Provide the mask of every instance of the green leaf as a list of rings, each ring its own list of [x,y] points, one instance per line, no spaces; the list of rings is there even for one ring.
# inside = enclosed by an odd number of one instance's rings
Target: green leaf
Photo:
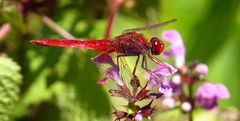
[[[1,55],[0,58],[0,120],[3,121],[10,121],[12,116],[12,111],[19,98],[18,94],[19,92],[19,85],[20,87],[22,77],[20,73],[19,74],[20,69],[19,65],[9,58],[6,57]]]
[[[58,95],[58,99],[60,107],[62,111],[62,117],[65,117],[61,120],[67,121],[96,120],[104,120],[108,119],[111,113],[110,106],[107,94],[103,89],[101,85],[96,85],[96,81],[100,79],[96,65],[89,59],[94,56],[88,52],[79,52],[81,51],[76,52],[76,51],[71,49],[67,49],[64,53],[62,57],[57,65],[59,72],[62,77],[62,79],[66,85],[64,90]]]

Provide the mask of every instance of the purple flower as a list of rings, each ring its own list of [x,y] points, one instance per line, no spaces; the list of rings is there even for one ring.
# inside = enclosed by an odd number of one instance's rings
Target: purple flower
[[[181,37],[179,33],[175,30],[167,30],[162,33],[162,38],[171,43],[172,44],[169,50],[164,52],[163,53],[162,57],[167,57],[172,56],[174,58],[176,65],[176,67],[181,68],[185,62],[185,47]]]
[[[169,83],[171,87],[172,88],[174,93],[182,93],[182,83],[181,76],[178,74],[174,74],[174,75],[170,81]]]
[[[97,64],[108,64],[114,66],[116,65],[113,61],[111,57],[112,56],[110,56],[107,54],[100,54],[98,55],[94,58],[92,58],[92,61]]]
[[[196,73],[200,75],[204,75],[208,73],[208,66],[205,64],[198,64],[195,68]]]
[[[107,70],[102,79],[97,82],[97,83],[102,85],[106,83],[107,79],[111,79],[117,83],[119,85],[123,85],[123,81],[120,79],[118,66],[114,63],[111,57],[107,54],[101,54],[99,55],[94,58],[92,58],[92,61],[96,63],[97,64],[107,64],[111,65]]]
[[[159,92],[164,94],[167,95],[171,95],[172,94],[172,90],[173,90],[168,81],[166,81],[162,82],[159,86],[158,84],[158,90]]]
[[[151,90],[152,87],[157,86],[158,86],[159,90],[159,92],[163,93],[167,93],[172,91],[171,87],[169,85],[167,79],[168,81],[167,76],[171,76],[173,74],[178,70],[169,64],[165,63],[160,63],[157,67],[150,72],[146,73],[146,77],[149,81],[147,86],[146,89]]]
[[[220,99],[226,99],[230,97],[230,95],[226,87],[222,84],[218,83],[219,84],[214,84],[208,82],[204,83],[202,86],[201,85],[198,89],[196,93],[196,103],[203,107],[203,108],[208,109],[212,109],[217,106],[217,100]]]

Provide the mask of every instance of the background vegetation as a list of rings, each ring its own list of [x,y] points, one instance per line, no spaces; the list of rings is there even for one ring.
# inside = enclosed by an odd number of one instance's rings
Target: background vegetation
[[[111,1],[101,0],[0,0],[0,23],[1,27],[0,36],[0,119],[5,120],[28,121],[78,121],[111,120],[112,105],[116,99],[111,98],[104,87],[95,83],[101,76],[96,65],[90,60],[97,52],[75,49],[37,46],[30,44],[30,40],[42,38],[64,38],[46,23],[49,23],[47,16],[60,26],[77,38],[92,39],[103,39],[107,23]],[[219,102],[221,107],[232,107],[240,109],[240,99],[239,90],[240,82],[239,77],[240,71],[239,67],[240,57],[240,0],[234,0],[148,0],[128,0],[121,5],[114,21],[111,38],[121,34],[123,30],[130,28],[145,26],[149,24],[157,23],[175,18],[179,20],[170,25],[156,29],[143,32],[146,37],[156,36],[161,37],[161,30],[172,29],[177,29],[181,34],[187,49],[187,61],[196,60],[209,64],[209,70],[208,79],[217,82],[225,83],[231,94],[231,99]]]

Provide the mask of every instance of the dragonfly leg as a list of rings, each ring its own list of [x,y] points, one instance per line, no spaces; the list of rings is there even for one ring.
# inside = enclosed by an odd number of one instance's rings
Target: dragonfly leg
[[[147,60],[146,62],[146,57],[147,56],[143,55],[142,64],[142,68],[148,72],[151,71],[148,69]]]
[[[136,75],[135,74],[139,60],[140,56],[138,55],[137,54],[137,59],[134,67],[133,74],[135,77]]]
[[[157,64],[161,63],[159,62],[161,61],[157,60],[158,59],[153,56],[148,55],[148,56],[151,60]]]
[[[161,61],[156,58],[156,57],[148,55],[148,56],[151,60],[157,64],[161,64],[162,65],[163,64],[167,66],[165,66],[171,73],[172,71],[172,69],[165,64],[166,63],[160,62]]]

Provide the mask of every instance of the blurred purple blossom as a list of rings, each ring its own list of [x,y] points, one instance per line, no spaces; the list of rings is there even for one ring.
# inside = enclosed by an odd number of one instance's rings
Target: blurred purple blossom
[[[169,82],[170,86],[172,89],[173,93],[182,93],[182,83],[181,76],[178,74],[174,74],[172,78]]]
[[[165,97],[162,102],[162,105],[166,108],[174,108],[176,105],[175,99],[171,97]]]
[[[162,56],[165,57],[173,56],[172,57],[174,58],[176,65],[177,68],[181,68],[185,62],[185,48],[184,44],[182,40],[182,38],[179,33],[175,30],[167,30],[162,33],[162,38],[167,41],[171,43],[171,46],[169,50],[164,52],[163,52]]]
[[[226,99],[230,97],[230,95],[226,87],[222,84],[218,83],[219,84],[214,84],[208,82],[204,83],[202,86],[201,85],[198,89],[196,93],[196,100],[197,104],[201,104],[199,105],[206,109],[212,109],[217,106],[217,100],[220,99]]]
[[[193,112],[196,107],[199,107],[207,109],[212,109],[216,107],[219,99],[226,99],[230,97],[230,95],[226,87],[222,84],[203,83],[203,85],[198,88],[194,98],[193,91],[193,86],[197,83],[195,82],[200,82],[205,81],[205,76],[208,72],[208,66],[205,64],[193,62],[188,65],[185,62],[185,47],[182,38],[179,33],[175,30],[167,30],[162,33],[162,38],[167,41],[171,44],[170,48],[162,53],[161,57],[172,57],[175,62],[175,66],[179,69],[177,73],[174,74],[172,80],[168,81],[166,75],[162,74],[156,73],[156,71],[161,71],[161,69],[156,69],[152,71],[149,82],[150,87],[157,85],[159,86],[159,91],[164,93],[164,98],[161,104],[166,108],[180,107],[183,112],[189,113],[189,120],[193,120]],[[166,96],[167,87],[171,87],[173,95],[167,94]],[[189,94],[186,94],[183,87],[187,87]],[[162,83],[164,82],[168,82],[167,84]],[[163,81],[159,81],[158,78],[160,79]]]

